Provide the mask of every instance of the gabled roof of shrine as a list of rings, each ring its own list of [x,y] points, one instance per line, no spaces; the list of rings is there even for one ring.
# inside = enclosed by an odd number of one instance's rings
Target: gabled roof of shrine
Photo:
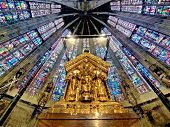
[[[84,52],[84,53],[71,60],[66,63],[65,64],[66,72],[70,72],[70,71],[78,66],[83,63],[83,64],[86,63],[90,63],[92,64],[99,69],[105,72],[109,71],[108,70],[108,67],[112,65],[111,64],[94,55],[87,52]]]

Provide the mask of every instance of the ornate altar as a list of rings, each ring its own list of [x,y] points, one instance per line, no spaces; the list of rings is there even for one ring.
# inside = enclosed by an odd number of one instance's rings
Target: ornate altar
[[[69,61],[65,64],[65,67],[67,75],[65,80],[66,80],[67,87],[66,88],[64,97],[60,99],[60,101],[55,104],[54,105],[49,111],[49,112],[56,113],[68,113],[75,114],[79,113],[83,114],[94,113],[98,112],[99,113],[119,113],[128,112],[117,102],[113,101],[110,95],[110,92],[107,83],[107,79],[108,67],[112,65],[103,60],[91,54],[87,51],[84,52],[84,53],[78,56],[74,59]]]
[[[139,126],[138,122],[138,117],[135,113],[130,113],[125,109],[117,102],[113,101],[110,96],[109,88],[107,86],[107,75],[108,67],[110,64],[95,56],[87,52],[86,52],[69,61],[65,64],[65,68],[67,73],[66,80],[67,85],[64,97],[54,104],[52,108],[48,109],[45,113],[41,113],[39,117],[38,116],[39,121],[37,126],[41,127],[42,126],[54,127],[52,126],[61,127],[66,127],[70,126],[77,127],[94,127],[98,126],[105,127],[105,126],[109,127],[113,126],[120,127],[126,125],[126,127],[135,126]]]

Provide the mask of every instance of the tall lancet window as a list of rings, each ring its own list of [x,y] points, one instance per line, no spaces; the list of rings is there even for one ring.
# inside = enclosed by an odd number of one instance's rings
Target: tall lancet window
[[[66,55],[68,56],[69,60],[73,59],[77,56],[77,52],[79,41],[79,39],[68,39],[66,40],[67,48],[67,54]]]
[[[110,90],[110,92],[112,99],[116,101],[120,101],[124,100],[124,96],[120,87],[120,86],[122,82],[122,81],[118,73],[118,71],[110,57],[109,53],[107,56],[107,60],[105,60],[111,64],[111,67],[108,68],[108,86]],[[96,50],[96,53],[97,57],[102,58],[100,59],[104,59],[106,46],[105,47],[106,43],[106,39],[102,38],[95,38],[93,39]]]
[[[149,72],[142,64],[137,58],[133,55],[132,54],[128,49],[124,47],[123,49],[125,53],[128,57],[134,66],[137,70],[137,71],[146,76],[151,83],[157,87],[161,87],[161,85]]]
[[[104,42],[103,41],[104,41],[104,39],[101,38],[94,38],[93,41],[95,46],[95,49],[96,49],[96,54],[99,58],[104,59],[104,56],[105,56],[105,49],[107,48],[104,45],[102,45]],[[106,39],[105,40],[106,40]],[[106,43],[106,42],[105,43]]]
[[[30,88],[28,90],[31,95],[33,95],[38,94],[38,93],[43,85],[49,74],[51,69],[52,69],[57,60],[58,57],[63,47],[63,41],[59,40],[56,42],[57,44],[54,43],[53,47],[52,45],[52,51],[48,59],[47,60],[35,76],[35,77],[31,83],[32,84]]]
[[[113,37],[109,37],[110,39],[110,46],[112,50],[115,54],[117,58],[117,59],[128,76],[129,78],[132,82],[137,91],[141,94],[146,93],[148,90],[146,86],[144,85],[148,83],[143,79],[143,77],[141,75],[134,66],[122,50],[122,48],[121,50],[122,45],[116,38],[112,36]],[[105,32],[107,33],[109,32],[106,28],[102,30]]]
[[[70,60],[75,58],[77,54],[77,48],[79,41],[79,39],[73,39],[73,41],[72,39],[70,43],[70,40],[66,40],[67,48],[68,48],[67,51],[66,50],[61,60],[57,70],[56,71],[56,72],[53,78],[54,80],[55,87],[53,91],[53,93],[51,97],[51,100],[58,101],[62,96],[63,98],[66,86],[65,77],[66,77],[66,73],[64,65],[68,60],[68,59]]]
[[[88,38],[84,38],[83,41],[83,53],[85,49],[89,50],[90,51],[89,39]]]
[[[65,52],[61,60],[57,70],[56,71],[55,76],[52,78],[55,78],[56,81],[52,82],[55,83],[55,87],[53,91],[53,93],[51,97],[51,100],[58,101],[62,95],[63,96],[64,96],[64,92],[66,87],[65,79],[66,75],[66,73],[64,65],[67,61],[68,60],[66,54],[66,52]]]
[[[112,99],[117,101],[121,101],[125,99],[120,86],[122,84],[122,80],[120,76],[119,75],[118,71],[115,65],[114,64],[114,63],[111,59],[109,54],[107,55],[107,59],[106,61],[108,62],[113,66],[109,67],[108,72],[108,86],[110,90],[110,92]]]

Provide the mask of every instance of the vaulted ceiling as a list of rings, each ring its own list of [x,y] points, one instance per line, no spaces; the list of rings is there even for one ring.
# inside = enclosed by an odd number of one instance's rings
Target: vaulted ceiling
[[[105,4],[100,6],[94,9],[86,11],[78,10],[71,8],[67,6],[63,5],[62,8],[61,14],[75,13],[79,13],[79,15],[65,17],[63,18],[65,23],[65,24],[69,24],[69,23],[77,18],[79,19],[67,28],[70,29],[73,34],[74,32],[74,35],[92,35],[99,34],[101,30],[104,26],[100,23],[93,19],[91,16],[93,16],[101,20],[106,23],[107,21],[108,15],[101,15],[93,14],[93,12],[109,12],[110,10],[109,2]]]
[[[86,11],[92,10],[102,5],[111,1],[113,0],[52,0],[52,2],[56,2],[60,4],[62,4],[75,9],[77,10]]]

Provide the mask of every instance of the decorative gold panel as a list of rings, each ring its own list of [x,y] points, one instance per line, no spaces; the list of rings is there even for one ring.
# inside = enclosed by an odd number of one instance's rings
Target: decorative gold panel
[[[78,56],[74,59],[66,63],[65,66],[67,74],[66,79],[67,87],[65,93],[65,98],[63,98],[67,101],[100,101],[105,102],[111,99],[107,83],[107,78],[108,68],[110,65],[110,64],[99,58],[87,52],[84,53]]]

